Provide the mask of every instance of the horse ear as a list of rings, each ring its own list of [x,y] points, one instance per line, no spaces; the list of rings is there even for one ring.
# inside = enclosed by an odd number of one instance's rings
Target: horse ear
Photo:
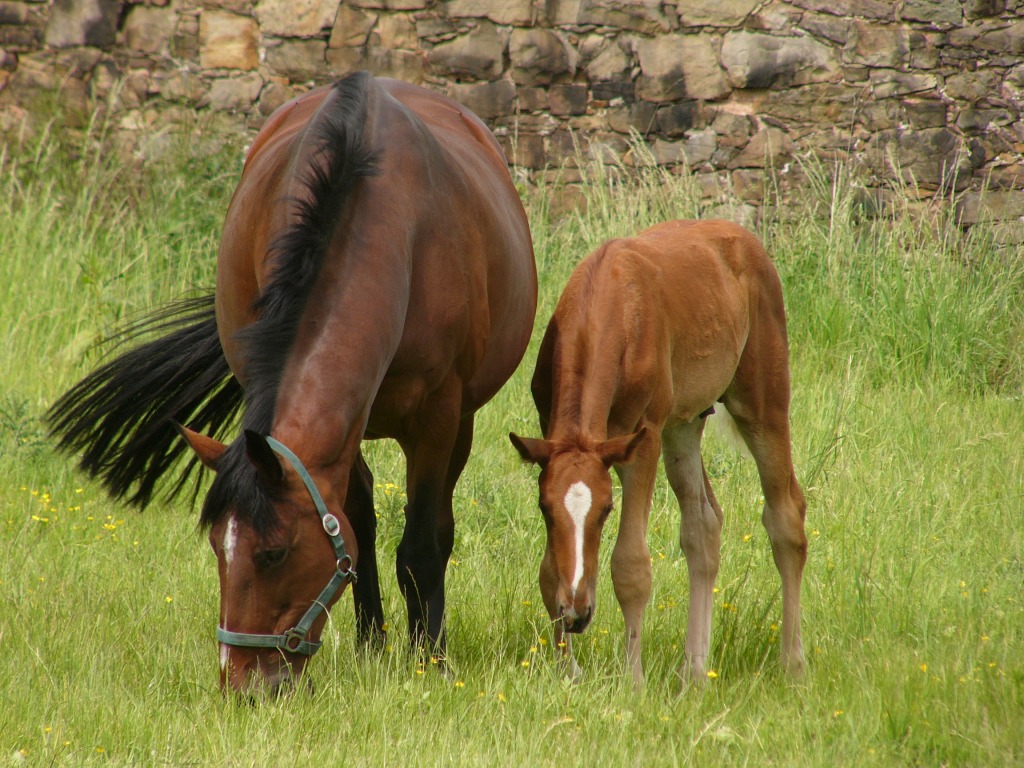
[[[254,431],[246,429],[244,434],[247,456],[256,469],[261,479],[267,487],[272,488],[279,485],[283,482],[284,474],[280,461],[264,436]]]
[[[597,449],[605,466],[609,467],[615,464],[626,463],[630,461],[636,449],[647,436],[648,428],[644,425],[635,433],[608,440],[600,444]]]
[[[524,438],[510,432],[509,437],[510,441],[524,460],[533,463],[543,466],[549,461],[552,451],[552,442],[542,439]]]
[[[201,434],[175,422],[176,428],[200,460],[203,465],[215,471],[218,470],[221,458],[226,448],[224,444],[210,437]]]

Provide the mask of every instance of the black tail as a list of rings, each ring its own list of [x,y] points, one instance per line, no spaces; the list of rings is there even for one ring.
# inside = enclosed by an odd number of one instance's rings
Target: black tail
[[[51,435],[58,438],[60,450],[81,453],[80,466],[93,477],[99,477],[111,494],[143,508],[152,500],[156,484],[187,448],[174,426],[175,421],[208,434],[216,434],[231,423],[242,403],[242,388],[231,372],[219,342],[212,295],[175,303],[126,327],[119,335],[119,345],[158,333],[157,337],[127,351],[97,369],[64,394],[48,411],[47,420]],[[171,498],[183,489],[195,466],[191,461],[167,495]]]

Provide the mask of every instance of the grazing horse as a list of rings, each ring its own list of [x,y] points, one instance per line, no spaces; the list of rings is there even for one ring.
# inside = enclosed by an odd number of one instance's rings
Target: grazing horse
[[[571,633],[583,632],[594,614],[599,540],[613,503],[610,467],[618,471],[623,495],[619,532],[611,560],[613,586],[626,623],[626,663],[638,685],[643,679],[640,642],[642,619],[651,591],[651,563],[645,538],[659,452],[682,513],[680,540],[691,582],[683,677],[699,680],[705,676],[709,650],[714,586],[718,571],[722,513],[703,466],[700,445],[706,419],[718,401],[728,410],[756,461],[765,499],[763,517],[783,586],[782,661],[787,670],[798,674],[803,662],[800,634],[800,588],[807,544],[804,531],[805,501],[794,474],[790,445],[788,348],[782,290],[776,273],[759,241],[743,228],[724,221],[672,221],[659,224],[631,238],[609,240],[575,269],[562,295],[541,344],[532,385],[544,439],[509,437],[523,458],[540,466],[540,505],[547,531],[547,544],[540,568],[540,591],[572,674],[579,674],[571,649]]]
[[[81,452],[83,469],[103,479],[111,493],[144,507],[153,497],[155,483],[189,446],[202,464],[216,471],[199,517],[219,562],[221,687],[253,691],[293,683],[318,645],[330,606],[352,580],[358,635],[364,641],[383,642],[383,614],[377,570],[372,476],[360,452],[363,439],[394,438],[406,456],[408,501],[396,568],[413,643],[425,651],[444,656],[445,571],[453,544],[453,490],[470,454],[475,412],[496,393],[520,363],[532,331],[536,305],[536,270],[527,218],[496,140],[477,117],[448,98],[411,85],[360,72],[296,98],[275,112],[255,138],[226,216],[218,259],[215,295],[184,301],[133,326],[126,336],[156,335],[99,368],[60,398],[48,416],[63,449]],[[215,436],[236,427],[239,410],[242,429],[228,445]]]

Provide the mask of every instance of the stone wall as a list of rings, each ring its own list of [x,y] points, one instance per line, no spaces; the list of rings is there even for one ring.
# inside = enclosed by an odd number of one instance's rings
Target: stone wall
[[[536,180],[574,160],[575,152],[611,163],[637,163],[630,136],[641,135],[655,163],[695,175],[709,199],[727,193],[756,206],[764,200],[768,177],[783,194],[801,184],[806,158],[851,163],[863,177],[867,199],[882,204],[894,180],[909,182],[921,198],[955,201],[965,225],[990,217],[1002,221],[1004,238],[1024,241],[1024,0],[257,0],[63,0],[16,2],[0,0],[0,130],[18,125],[40,90],[55,92],[71,113],[86,113],[98,104],[111,109],[116,127],[143,139],[199,111],[219,130],[253,132],[286,98],[357,68],[428,85],[466,104],[488,122],[517,166]]]

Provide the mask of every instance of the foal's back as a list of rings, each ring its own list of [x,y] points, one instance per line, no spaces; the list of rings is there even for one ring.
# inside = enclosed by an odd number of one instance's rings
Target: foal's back
[[[757,238],[739,225],[722,220],[662,222],[632,237],[609,240],[582,263],[572,275],[552,320],[562,344],[557,358],[569,354],[580,358],[568,369],[579,372],[589,385],[578,389],[584,397],[599,396],[608,403],[609,435],[630,431],[642,414],[636,411],[642,402],[648,419],[657,425],[667,420],[689,421],[713,403],[728,389],[751,335],[763,326],[784,327],[783,293],[773,266]],[[550,379],[550,370],[538,371],[540,388]],[[614,382],[607,372],[614,366]]]

